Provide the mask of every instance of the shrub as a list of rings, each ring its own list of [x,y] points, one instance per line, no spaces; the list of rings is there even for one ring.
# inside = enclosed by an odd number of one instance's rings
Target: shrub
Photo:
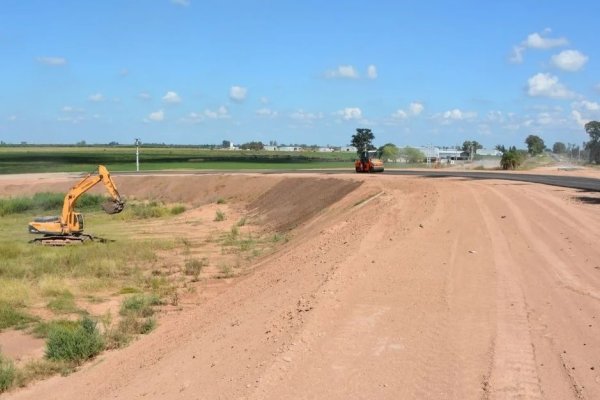
[[[75,327],[60,325],[56,325],[50,328],[46,345],[46,358],[53,360],[63,360],[77,362],[81,362],[93,357],[99,353],[104,347],[104,342],[96,326],[96,322],[87,317],[83,317]]]
[[[224,221],[226,218],[224,211],[218,210],[216,212],[214,221]]]
[[[0,353],[0,393],[4,392],[10,388],[14,382],[16,373],[14,365],[11,360],[7,359]]]
[[[245,225],[247,221],[247,218],[246,217],[242,217],[237,223],[236,225],[240,227]]]
[[[170,210],[170,213],[173,215],[177,215],[182,213],[186,211],[186,207],[182,205],[175,205],[177,206],[173,206]]]
[[[225,204],[226,202],[226,200],[224,198],[220,197],[219,197],[216,202],[218,204]]]
[[[185,274],[193,276],[193,281],[197,281],[200,274],[203,268],[208,265],[208,261],[205,257],[200,260],[196,259],[192,259],[186,260],[185,265]]]

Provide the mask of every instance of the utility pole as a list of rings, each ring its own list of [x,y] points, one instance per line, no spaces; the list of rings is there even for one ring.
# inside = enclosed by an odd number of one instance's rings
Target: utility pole
[[[135,138],[136,152],[136,172],[139,172],[139,146],[141,145],[141,141],[139,138]]]

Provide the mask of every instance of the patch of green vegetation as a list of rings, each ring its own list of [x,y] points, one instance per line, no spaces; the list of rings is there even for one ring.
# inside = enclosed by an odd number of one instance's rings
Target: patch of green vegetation
[[[272,237],[272,242],[276,243],[283,242],[281,241],[286,242],[288,241],[287,235],[286,235],[283,233],[276,232]]]
[[[220,210],[217,210],[215,214],[215,215],[214,221],[221,222],[219,221],[224,221],[226,218],[226,216],[224,212]]]
[[[142,170],[180,169],[218,169],[225,170],[248,169],[291,169],[330,168],[352,168],[352,162],[357,155],[353,153],[325,153],[313,151],[293,152],[247,151],[222,151],[189,147],[164,146],[166,147],[145,147],[140,157],[140,166]],[[127,146],[88,146],[84,147],[66,146],[1,146],[0,151],[0,174],[40,172],[81,172],[94,170],[98,164],[106,165],[110,171],[132,171],[136,169],[135,162],[131,162],[135,149]]]
[[[176,205],[170,208],[170,214],[174,215],[178,215],[186,211],[186,207],[182,205]]]
[[[139,288],[131,287],[123,287],[119,292],[119,294],[132,294],[141,293],[141,291]]]
[[[226,199],[221,197],[219,197],[216,202],[218,204],[224,204],[226,203]]]
[[[1,393],[7,390],[12,386],[16,376],[16,370],[12,361],[6,358],[0,353],[0,393]]]
[[[56,313],[74,313],[79,311],[75,303],[75,299],[72,293],[67,290],[54,296],[54,298],[47,303],[47,308]]]
[[[29,315],[23,311],[8,304],[0,302],[0,331],[9,328],[22,329],[26,327],[38,319]]]
[[[72,364],[64,361],[56,361],[44,359],[40,360],[34,360],[17,369],[14,382],[14,386],[23,387],[36,380],[47,378],[56,374],[59,374],[65,376],[73,372],[74,368]]]
[[[132,315],[138,317],[148,317],[154,314],[153,306],[156,306],[161,304],[160,298],[156,295],[151,295],[137,294],[127,298],[122,302],[120,310],[120,314],[123,316]]]
[[[60,325],[56,325],[50,328],[46,344],[46,357],[51,360],[59,360],[72,361],[78,363],[82,362],[93,357],[103,350],[104,346],[104,341],[96,326],[96,322],[87,317],[83,317],[75,327]]]
[[[61,210],[63,205],[65,193],[55,193],[45,192],[43,193],[37,193],[30,197],[16,197],[0,199],[0,216],[36,211],[56,211],[58,214]],[[90,194],[84,194],[77,200],[77,208],[81,210],[88,210],[99,207],[106,199],[105,196]]]
[[[40,338],[47,338],[50,332],[57,329],[61,328],[68,329],[76,329],[79,324],[78,321],[67,320],[61,319],[62,320],[41,321],[35,325],[31,332],[35,337]]]

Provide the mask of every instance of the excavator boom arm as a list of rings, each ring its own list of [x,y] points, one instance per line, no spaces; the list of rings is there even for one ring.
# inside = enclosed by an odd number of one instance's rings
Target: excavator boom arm
[[[107,169],[102,165],[98,165],[98,175],[89,174],[82,180],[71,188],[65,197],[61,218],[61,223],[66,224],[74,210],[74,207],[79,197],[95,186],[97,184],[102,181],[113,200],[109,201],[102,206],[105,211],[110,214],[118,213],[122,211],[124,204],[118,191]]]

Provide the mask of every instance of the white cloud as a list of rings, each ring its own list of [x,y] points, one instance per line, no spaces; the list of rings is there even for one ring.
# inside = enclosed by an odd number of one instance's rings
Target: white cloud
[[[557,67],[563,70],[568,71],[576,71],[582,68],[588,60],[588,57],[582,53],[576,50],[565,50],[556,55],[552,56],[552,63]]]
[[[422,103],[418,102],[412,102],[409,106],[409,110],[414,116],[421,114],[424,109],[424,105]]]
[[[367,75],[369,79],[377,79],[378,75],[377,69],[375,65],[369,65],[367,68]]]
[[[441,118],[443,124],[448,124],[454,121],[459,121],[472,119],[477,117],[477,113],[472,111],[464,111],[456,108],[444,112],[440,114],[435,115],[434,118]]]
[[[577,124],[583,127],[584,125],[590,121],[590,120],[584,118],[580,112],[576,110],[572,110],[571,114],[572,118],[576,121]]]
[[[190,5],[191,4],[191,0],[171,0],[171,3],[179,6],[186,7]]]
[[[72,107],[73,106],[64,106],[61,110],[66,113],[84,113],[85,111],[84,109]]]
[[[355,68],[351,65],[341,65],[334,70],[330,70],[325,73],[326,78],[340,78],[355,79],[359,77],[358,73]]]
[[[321,113],[317,113],[305,112],[305,111],[301,109],[296,111],[291,114],[290,115],[291,118],[297,120],[308,122],[323,118],[323,114]]]
[[[180,97],[176,92],[172,91],[168,91],[162,98],[163,101],[167,103],[174,104],[180,103],[181,102],[181,98]]]
[[[422,103],[418,102],[411,102],[408,108],[408,111],[402,110],[404,109],[399,109],[392,113],[392,118],[397,119],[406,119],[412,116],[417,116],[422,113],[424,109],[424,105]]]
[[[241,102],[244,101],[247,95],[247,90],[245,87],[237,86],[232,86],[230,89],[229,95],[230,99],[237,102]]]
[[[344,120],[354,120],[361,119],[362,117],[362,111],[360,108],[356,107],[348,107],[341,110],[336,113],[336,114],[341,116]]]
[[[228,110],[226,106],[221,106],[216,109],[206,109],[201,112],[193,112],[189,113],[187,117],[183,118],[182,121],[194,123],[198,123],[204,121],[208,119],[226,119],[231,117]]]
[[[399,109],[393,113],[392,114],[392,118],[399,119],[404,119],[408,118],[408,113],[405,111],[401,109]]]
[[[530,48],[533,49],[547,49],[564,46],[568,44],[568,40],[564,37],[554,38],[550,38],[543,35],[550,34],[551,30],[547,28],[541,33],[533,33],[528,35],[527,38],[518,45],[513,47],[513,50],[509,60],[514,63],[522,63],[526,49]]]
[[[443,118],[448,119],[457,120],[461,120],[464,118],[463,113],[460,109],[453,109],[443,113]]]
[[[263,117],[269,117],[273,118],[277,116],[278,114],[277,112],[271,109],[267,108],[261,108],[256,111],[256,114]]]
[[[89,101],[96,102],[100,102],[105,100],[104,96],[100,93],[97,93],[90,95],[88,98]]]
[[[15,121],[17,120],[17,116],[16,115],[12,115],[7,117],[7,121]]]
[[[523,44],[530,48],[541,49],[548,49],[567,45],[569,43],[567,39],[563,37],[557,38],[552,38],[544,37],[538,33],[531,33],[526,39]],[[549,33],[549,30],[547,30],[543,33]]]
[[[138,94],[138,97],[143,100],[149,100],[151,99],[151,95],[149,93],[145,92],[142,92]]]
[[[148,119],[152,121],[159,122],[163,121],[165,117],[164,111],[162,109],[155,112],[153,112],[148,115]]]
[[[39,63],[50,66],[63,66],[67,64],[67,60],[65,58],[61,57],[38,57],[37,60]]]
[[[228,110],[225,106],[221,106],[215,110],[206,109],[204,112],[204,116],[209,119],[220,119],[229,118],[230,116],[228,112]]]
[[[600,105],[599,103],[586,100],[582,100],[582,101],[571,104],[573,108],[581,109],[589,111],[600,111]]]
[[[264,96],[260,98],[260,103],[264,105],[269,104],[269,99],[266,97]]]
[[[540,97],[563,98],[570,98],[574,96],[574,93],[567,89],[564,85],[560,83],[558,77],[552,75],[548,73],[539,73],[528,79],[528,95],[534,97],[540,96]]]

